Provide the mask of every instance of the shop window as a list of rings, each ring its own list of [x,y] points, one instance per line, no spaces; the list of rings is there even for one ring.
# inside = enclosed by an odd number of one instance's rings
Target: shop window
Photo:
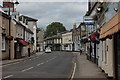
[[[5,51],[5,38],[6,37],[2,36],[2,51]]]

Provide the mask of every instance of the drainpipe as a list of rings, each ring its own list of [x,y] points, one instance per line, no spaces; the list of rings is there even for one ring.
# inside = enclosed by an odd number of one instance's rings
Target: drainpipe
[[[11,36],[11,31],[10,33],[11,29],[11,22],[10,9],[10,0],[9,2],[9,13],[8,11],[9,19],[9,36]],[[11,41],[9,39],[9,61],[11,58],[11,50],[10,49],[11,45]]]

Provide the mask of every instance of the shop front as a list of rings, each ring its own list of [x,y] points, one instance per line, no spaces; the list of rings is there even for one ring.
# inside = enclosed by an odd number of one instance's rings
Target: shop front
[[[105,23],[101,29],[100,36],[100,37],[103,41],[104,42],[102,46],[105,47],[105,50],[103,50],[103,57],[102,68],[105,72],[106,73],[108,74],[108,77],[112,77],[116,80],[120,80],[120,11],[118,11],[115,16],[113,16],[106,24]]]
[[[24,46],[28,46],[29,45],[28,42],[24,41],[26,40],[20,39],[16,39],[14,47],[15,49],[15,59],[22,58],[22,53],[23,55],[22,51],[23,53],[23,48]]]

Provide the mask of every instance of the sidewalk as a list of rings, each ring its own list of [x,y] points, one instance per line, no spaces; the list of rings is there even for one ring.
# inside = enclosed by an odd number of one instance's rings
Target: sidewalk
[[[0,61],[0,66],[9,64],[17,62],[23,61],[37,57],[43,54],[45,52],[37,52],[37,53],[30,56],[31,57],[26,57],[19,59],[8,60],[4,60]]]
[[[87,61],[86,55],[79,55],[81,54],[76,52],[76,54],[75,52],[76,56],[77,64],[76,62],[77,65],[76,70],[77,76],[76,74],[75,78],[87,78],[100,79],[104,79],[102,78],[106,79],[105,74],[100,70],[102,69],[98,68],[96,64],[88,60]]]

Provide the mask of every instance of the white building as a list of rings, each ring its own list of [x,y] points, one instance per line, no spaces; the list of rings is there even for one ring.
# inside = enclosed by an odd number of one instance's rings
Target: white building
[[[36,51],[37,47],[36,46],[36,35],[37,23],[38,20],[27,16],[22,15],[21,17],[25,19],[24,23],[25,22],[26,22],[27,28],[31,30],[33,33],[32,38],[34,39],[32,43],[31,41],[32,44],[32,47],[33,51]],[[32,41],[31,37],[30,40]]]
[[[67,33],[63,33],[62,36],[62,50],[68,51],[72,51],[73,49],[73,43],[72,32],[65,32]]]

